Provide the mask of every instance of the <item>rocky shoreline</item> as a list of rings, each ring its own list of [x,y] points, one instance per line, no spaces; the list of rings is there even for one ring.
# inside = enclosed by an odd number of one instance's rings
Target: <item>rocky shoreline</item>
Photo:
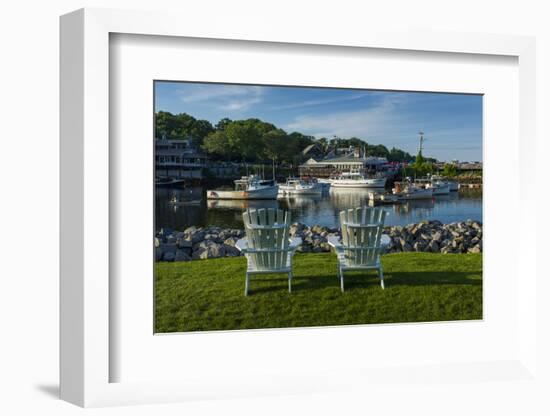
[[[482,224],[477,221],[467,220],[467,221],[444,224],[438,221],[423,221],[419,223],[402,226],[385,226],[385,233],[390,236],[391,242],[388,248],[388,253],[405,252],[460,253],[482,253]],[[155,261],[186,261],[224,257],[233,257],[242,255],[235,246],[236,241],[245,235],[244,230],[238,229],[223,229],[219,227],[192,227],[179,231],[164,229],[158,232],[155,238]],[[302,237],[303,244],[297,251],[318,253],[331,251],[327,241],[328,236],[340,236],[340,229],[315,225],[311,227],[300,223],[293,223],[290,229],[290,236]]]

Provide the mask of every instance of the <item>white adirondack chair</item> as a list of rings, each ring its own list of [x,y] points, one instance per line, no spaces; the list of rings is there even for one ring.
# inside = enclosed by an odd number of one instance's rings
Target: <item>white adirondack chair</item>
[[[288,288],[290,293],[292,288],[292,257],[302,241],[300,238],[289,238],[290,212],[277,209],[249,209],[242,213],[245,227],[246,237],[237,241],[235,246],[247,257],[247,267],[245,285],[245,296],[248,295],[250,276],[255,274],[284,273],[288,275]]]
[[[340,219],[342,235],[342,239],[340,242],[338,237],[329,237],[328,242],[335,250],[337,256],[338,268],[338,275],[342,292],[344,292],[344,272],[348,270],[360,270],[377,269],[381,286],[384,290],[384,280],[382,265],[380,259],[380,254],[385,250],[385,246],[390,242],[389,236],[383,234],[384,222],[387,212],[381,208],[363,207],[346,210],[340,212]]]

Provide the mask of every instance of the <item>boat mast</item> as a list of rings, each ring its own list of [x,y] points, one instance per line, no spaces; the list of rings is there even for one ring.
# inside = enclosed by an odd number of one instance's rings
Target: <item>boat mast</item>
[[[419,154],[421,154],[423,149],[423,143],[425,139],[424,138],[424,132],[422,131],[421,130],[418,134],[420,135],[419,142]]]
[[[419,149],[418,154],[421,155],[422,155],[423,145],[424,140],[425,140],[424,136],[424,132],[420,130],[418,134],[420,135],[419,140]],[[414,176],[415,182],[416,180],[416,170]]]

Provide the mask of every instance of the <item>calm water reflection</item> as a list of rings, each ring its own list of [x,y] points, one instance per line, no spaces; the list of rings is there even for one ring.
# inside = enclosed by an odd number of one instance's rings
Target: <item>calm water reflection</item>
[[[368,190],[332,190],[320,196],[307,196],[290,199],[255,201],[206,200],[205,191],[201,188],[171,189],[157,188],[156,193],[156,224],[157,230],[164,227],[181,230],[192,225],[199,226],[215,226],[237,228],[242,228],[242,211],[247,208],[279,208],[290,209],[293,223],[297,221],[309,225],[318,224],[331,227],[338,226],[338,215],[341,210],[368,204]],[[476,191],[455,192],[445,196],[437,196],[429,200],[410,201],[400,204],[383,206],[390,214],[385,221],[389,225],[403,225],[424,220],[438,220],[446,223],[470,219],[482,221],[482,192]],[[202,198],[200,205],[174,206],[168,202],[174,195],[180,200],[195,200]]]

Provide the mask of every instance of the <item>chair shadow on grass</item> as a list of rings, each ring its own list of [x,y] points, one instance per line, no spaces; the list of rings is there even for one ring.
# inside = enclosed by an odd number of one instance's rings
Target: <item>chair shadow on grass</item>
[[[475,278],[476,273],[444,271],[446,272],[385,272],[384,277],[385,287],[388,288],[399,286],[427,286],[450,285],[457,285],[482,286],[482,279]],[[302,276],[298,275],[293,276],[292,287],[293,292],[312,290],[333,287],[339,290],[339,280],[335,274],[333,275],[324,274],[319,276]],[[380,281],[375,271],[350,271],[345,273],[345,283],[346,291],[356,289],[365,289],[372,286],[380,286]],[[251,280],[250,294],[254,294],[284,291],[288,288],[287,284],[288,280],[286,276],[284,277],[258,277]]]

